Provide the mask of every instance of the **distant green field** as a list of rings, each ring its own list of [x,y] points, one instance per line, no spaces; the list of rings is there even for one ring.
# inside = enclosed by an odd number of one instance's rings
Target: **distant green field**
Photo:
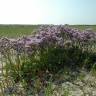
[[[73,27],[74,29],[74,27],[79,29],[82,30],[89,28],[93,28],[91,29],[96,32],[96,25],[71,25],[71,27]]]
[[[12,38],[13,37],[18,37],[26,35],[29,35],[33,33],[33,30],[37,29],[39,26],[40,25],[0,25],[0,37],[4,37],[4,36]],[[96,25],[71,25],[71,27],[80,28],[78,29],[83,30],[87,28],[92,28],[95,32],[96,30]]]
[[[37,29],[38,25],[0,25],[0,37],[4,37],[4,36],[12,38],[13,37],[19,37],[24,35],[28,35],[32,34],[33,30]]]

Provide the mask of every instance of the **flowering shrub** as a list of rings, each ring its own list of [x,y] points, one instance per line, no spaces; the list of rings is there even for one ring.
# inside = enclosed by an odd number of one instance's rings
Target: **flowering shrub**
[[[96,33],[88,30],[82,31],[82,32],[77,29],[64,25],[43,25],[45,26],[40,26],[35,35],[32,35],[16,39],[1,38],[0,41],[0,53],[2,54],[5,64],[4,66],[6,71],[4,74],[6,74],[14,79],[15,84],[16,83],[20,81],[21,82],[24,80],[28,85],[32,85],[32,78],[36,76],[38,76],[42,78],[43,75],[41,74],[45,74],[47,70],[53,74],[63,69],[64,69],[65,66],[69,67],[72,69],[81,68],[84,66],[88,68],[93,66],[92,65],[96,60],[93,58],[96,58],[96,55],[94,51],[96,47]]]
[[[44,25],[46,26],[42,26],[37,30],[37,34],[36,34],[33,36],[21,37],[23,38],[15,39],[1,38],[0,41],[0,46],[1,52],[5,52],[3,51],[10,49],[8,50],[12,49],[16,51],[16,52],[20,54],[21,53],[26,52],[26,54],[30,52],[28,52],[30,49],[31,54],[36,48],[36,50],[43,47],[43,48],[53,45],[54,47],[59,46],[60,46],[64,47],[66,44],[66,42],[70,43],[74,41],[75,42],[85,43],[86,44],[90,42],[91,40],[91,43],[96,42],[96,34],[95,32],[91,32],[84,30],[86,31],[81,32],[77,29],[73,28],[71,28],[67,26],[59,25],[61,26],[51,25]]]

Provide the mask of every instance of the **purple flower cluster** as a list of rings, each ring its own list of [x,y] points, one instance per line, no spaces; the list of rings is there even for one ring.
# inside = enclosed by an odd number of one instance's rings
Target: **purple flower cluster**
[[[93,42],[91,41],[96,41],[96,32],[92,32],[94,31],[88,29],[81,31],[76,28],[71,28],[67,26],[65,28],[64,26],[61,30],[64,32],[68,34],[71,39],[72,40],[76,41],[80,41],[82,43],[83,42],[84,43],[88,43],[89,41]]]
[[[70,42],[70,40],[72,44],[73,41],[78,41],[82,43],[82,42],[84,43],[88,43],[89,41],[93,42],[91,41],[96,41],[96,33],[91,31],[87,30],[81,32],[81,31],[75,28],[72,28],[68,26],[64,25],[42,25],[37,31],[35,35],[33,36],[30,35],[30,36],[23,37],[18,39],[14,39],[2,38],[0,40],[0,52],[7,50],[7,51],[12,49],[19,53],[20,53],[24,52],[29,54],[30,52],[30,54],[34,52],[33,51],[43,47],[43,48],[46,47],[54,45],[55,47],[58,46],[63,46],[67,43],[65,42]],[[67,35],[67,39],[66,37]]]

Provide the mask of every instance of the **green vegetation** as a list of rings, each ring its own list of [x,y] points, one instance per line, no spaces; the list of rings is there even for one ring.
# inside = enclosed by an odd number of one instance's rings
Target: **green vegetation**
[[[24,35],[28,35],[32,34],[34,29],[36,29],[41,25],[0,25],[0,37],[4,36],[9,37],[20,37]],[[92,28],[94,32],[95,30],[96,32],[96,25],[71,25],[71,27],[73,27],[74,29],[74,27],[79,29],[82,30],[86,29],[87,28]]]
[[[38,25],[0,25],[0,37],[4,36],[2,37],[6,36],[4,37],[13,37],[11,38],[16,37],[20,37],[24,35],[25,37],[25,35],[29,35],[33,33],[33,30],[37,29]]]
[[[1,38],[0,46],[1,66],[1,73],[0,89],[2,96],[4,96],[3,94],[11,96],[15,95],[16,96],[68,96],[73,93],[70,92],[70,90],[74,89],[74,90],[78,89],[78,85],[80,90],[85,91],[82,86],[91,85],[92,88],[96,89],[96,83],[94,78],[90,80],[92,80],[93,85],[90,84],[90,81],[85,80],[92,77],[86,77],[87,72],[88,74],[91,73],[96,77],[96,44],[95,46],[96,38],[95,40],[96,34],[93,32],[85,32],[77,31],[73,28],[70,27],[76,27],[81,29],[82,31],[85,26],[79,25],[80,26],[75,25],[67,27],[65,26],[54,26],[56,25],[51,26],[49,25],[47,26],[40,27],[39,32],[41,33],[37,33],[34,37],[27,37],[27,36],[23,38],[22,37],[19,39],[11,40],[7,38]],[[18,37],[24,35],[28,35],[32,34],[33,30],[37,29],[40,26],[30,25],[23,26],[15,25],[2,26],[1,24],[0,31],[2,28],[2,36],[13,37]],[[96,26],[94,24],[94,32]],[[83,94],[88,94],[85,92],[83,92]],[[82,96],[88,96],[86,95],[79,95]],[[71,95],[74,96],[78,96],[76,95]],[[5,31],[9,33],[5,33],[5,32]],[[85,83],[88,82],[88,84]]]
[[[81,30],[86,30],[84,29],[90,28],[94,31],[96,32],[96,25],[71,25],[72,28],[77,28]]]

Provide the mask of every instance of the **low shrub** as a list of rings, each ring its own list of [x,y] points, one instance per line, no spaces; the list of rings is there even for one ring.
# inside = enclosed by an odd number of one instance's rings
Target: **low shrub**
[[[55,74],[59,72],[63,73],[64,68],[68,67],[69,68],[74,71],[74,70],[78,70],[78,71],[83,68],[85,68],[89,70],[93,67],[96,61],[96,52],[92,51],[93,46],[95,46],[96,40],[96,34],[93,32],[85,32],[87,31],[81,32],[77,29],[73,29],[67,26],[40,26],[42,27],[38,30],[39,32],[33,36],[25,37],[21,38],[14,40],[16,39],[1,38],[0,41],[0,51],[3,57],[5,63],[4,67],[6,71],[4,72],[4,76],[8,77],[12,77],[14,81],[14,83],[18,83],[25,82],[27,86],[34,86],[34,84],[33,82],[38,78],[41,80],[39,81],[44,83],[44,80],[41,78],[49,80],[52,74],[54,75]],[[96,49],[95,50],[96,47],[94,47],[95,51]],[[89,48],[92,47],[91,49]]]

